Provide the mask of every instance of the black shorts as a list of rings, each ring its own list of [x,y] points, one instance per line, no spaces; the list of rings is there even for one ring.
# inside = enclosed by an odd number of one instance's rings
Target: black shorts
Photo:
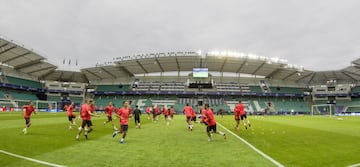
[[[157,114],[156,116],[156,113],[153,113],[153,118],[156,118]]]
[[[129,131],[128,130],[128,125],[121,125],[120,133],[121,131],[121,133]]]
[[[168,117],[168,115],[164,115],[164,118],[167,119]]]
[[[85,128],[85,126],[91,127],[92,125],[92,124],[91,120],[83,120],[82,123],[81,127],[84,128]]]
[[[107,116],[108,120],[108,121],[112,121],[112,116]]]
[[[192,117],[191,116],[187,116],[186,118],[187,122],[191,121],[192,119]]]
[[[193,121],[196,121],[196,116],[194,116],[190,119]]]
[[[68,120],[70,121],[74,120],[72,119],[77,117],[74,115],[70,115],[72,116],[68,116]]]
[[[216,132],[216,125],[211,125],[213,126],[207,126],[207,132],[211,132],[212,130],[212,132]]]
[[[26,125],[30,123],[30,117],[28,118],[24,118],[25,120]]]
[[[240,119],[243,120],[244,120],[244,117],[246,120],[247,117],[245,113],[244,115],[240,115]]]
[[[134,120],[136,121],[134,122],[139,122],[140,124],[140,117],[139,116],[135,116]]]

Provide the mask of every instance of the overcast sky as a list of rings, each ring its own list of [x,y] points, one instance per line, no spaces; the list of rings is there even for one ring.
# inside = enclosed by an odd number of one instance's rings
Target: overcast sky
[[[33,49],[56,65],[62,64],[64,58],[78,59],[81,66],[93,66],[98,62],[103,62],[119,56],[132,55],[136,53],[142,53],[176,51],[196,51],[227,50],[255,54],[270,57],[277,57],[285,59],[292,64],[302,65],[308,70],[336,70],[349,66],[351,61],[360,58],[360,0],[238,0],[180,0],[176,1],[166,0],[109,0],[105,1],[97,0],[1,0],[0,11],[0,35],[23,44],[27,47]]]

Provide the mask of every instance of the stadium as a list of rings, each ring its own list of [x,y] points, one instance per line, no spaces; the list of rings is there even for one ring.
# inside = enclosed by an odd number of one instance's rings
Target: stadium
[[[1,53],[1,101],[4,111],[10,113],[9,115],[2,114],[3,123],[16,118],[7,119],[16,115],[22,110],[22,106],[34,101],[36,110],[46,113],[51,113],[45,118],[60,116],[64,107],[74,101],[77,111],[84,99],[94,98],[96,105],[96,110],[100,112],[110,101],[116,106],[120,107],[125,100],[130,101],[133,109],[137,104],[142,111],[149,105],[154,105],[170,107],[174,106],[176,113],[181,114],[186,103],[189,103],[197,112],[199,107],[206,103],[210,104],[214,112],[223,109],[226,115],[232,115],[236,104],[240,100],[245,104],[245,109],[254,123],[253,128],[246,131],[234,132],[260,148],[269,149],[268,155],[277,154],[272,152],[274,146],[267,146],[273,139],[262,141],[252,138],[258,133],[265,138],[270,136],[265,136],[269,129],[264,129],[271,120],[288,123],[300,121],[307,127],[315,121],[324,122],[323,128],[314,128],[320,131],[329,130],[327,126],[331,124],[339,124],[337,118],[355,125],[358,120],[358,117],[343,117],[359,115],[360,111],[360,87],[355,84],[359,81],[360,74],[358,70],[359,60],[352,61],[350,66],[340,71],[326,71],[322,72],[310,71],[295,65],[286,64],[286,60],[248,55],[242,53],[213,51],[208,53],[194,52],[177,52],[153,53],[114,58],[114,61],[88,68],[84,68],[79,71],[68,71],[58,70],[57,66],[47,62],[45,57],[10,41],[5,39],[0,39]],[[310,157],[316,161],[298,165],[314,165],[320,160],[318,156],[332,157],[332,153],[320,151]],[[345,149],[344,145],[355,146],[359,142],[346,137],[340,137],[347,142],[335,141],[343,146],[335,150],[351,151]],[[225,116],[229,121],[220,122],[232,130],[232,116]],[[283,163],[298,164],[287,158]],[[274,134],[277,127],[272,127],[269,134]],[[297,145],[298,139],[290,139],[295,141],[287,143]],[[310,148],[313,143],[300,143]],[[332,163],[344,165],[334,158]],[[254,162],[249,161],[250,165],[259,166]],[[359,150],[352,150],[355,157]],[[6,163],[2,165],[14,165],[13,162]],[[329,145],[333,145],[332,141],[327,141]],[[1,147],[8,148],[9,143]],[[350,156],[349,160],[357,161]],[[20,162],[14,164],[19,165],[25,162]],[[6,159],[6,154],[0,156]],[[63,127],[67,125],[64,120]],[[44,138],[52,138],[51,135]],[[275,148],[279,150],[286,148]],[[333,156],[339,154],[334,152]],[[322,165],[326,162],[320,161]],[[282,133],[279,138],[283,138]],[[276,136],[277,140],[281,140]],[[165,166],[167,162],[163,162]]]
[[[357,48],[355,59],[349,59],[351,53],[342,45],[332,47],[345,51],[343,55],[317,55],[311,41],[321,43],[326,41],[312,38],[300,47],[311,51],[299,53],[299,62],[309,63],[301,65],[283,58],[258,55],[247,51],[259,49],[260,53],[275,50],[272,55],[291,58],[289,50],[294,48],[281,48],[284,52],[279,52],[276,45],[283,42],[284,35],[294,33],[298,41],[304,40],[300,32],[302,20],[296,17],[278,27],[274,26],[277,32],[295,20],[301,23],[294,30],[274,37],[266,33],[259,33],[263,28],[270,32],[277,21],[265,13],[265,21],[258,20],[257,15],[268,8],[255,3],[255,10],[244,5],[241,15],[256,19],[248,21],[251,31],[234,22],[247,22],[237,15],[239,10],[227,12],[228,7],[208,4],[191,5],[175,2],[170,11],[159,3],[140,5],[126,10],[126,5],[109,9],[96,3],[90,3],[75,17],[69,15],[70,21],[62,21],[62,16],[79,10],[71,7],[79,5],[75,1],[63,6],[62,1],[53,11],[60,9],[60,15],[36,16],[42,20],[35,24],[27,19],[17,22],[15,18],[0,19],[0,166],[52,166],[56,167],[73,166],[259,166],[338,166],[355,167],[360,166],[360,61]],[[310,63],[323,67],[326,59],[332,59],[338,56],[339,64],[348,64],[340,69],[322,70],[308,69]],[[230,25],[240,32],[259,34],[255,40],[265,43],[270,49],[261,50],[262,46],[254,42],[247,48],[241,40],[248,42],[248,36],[231,33]],[[33,29],[39,29],[50,41],[34,42],[26,45],[11,39],[22,37],[43,39]],[[226,49],[192,48],[200,46],[213,47],[211,41],[223,48],[237,46],[242,52]],[[10,9],[28,10],[26,3],[19,5],[9,3]],[[47,29],[44,23],[50,18],[60,22]],[[335,33],[315,27],[310,34]],[[77,42],[85,45],[89,52],[77,51]],[[323,18],[314,14],[322,8],[309,8],[313,18]],[[337,26],[321,25],[331,29],[347,25],[340,21]],[[283,10],[292,16],[293,3]],[[4,37],[1,33],[12,35],[7,28],[15,31],[15,37]],[[71,36],[55,37],[65,31],[70,31]],[[54,50],[55,56],[36,50]],[[178,35],[189,29],[193,30],[186,37]],[[225,40],[217,33],[226,34],[227,30],[231,34]],[[206,36],[197,46],[195,42],[199,39],[198,34]],[[324,63],[313,63],[317,57],[324,59]],[[163,17],[164,13],[170,15],[159,23],[157,19]],[[10,15],[1,11],[6,11],[4,6],[0,8],[0,15]],[[130,53],[132,47],[145,51]],[[99,30],[91,31],[95,24],[101,25]],[[356,46],[358,39],[352,44],[346,40],[345,45]],[[138,25],[138,16],[147,17]],[[66,55],[58,50],[68,50],[73,53]],[[90,36],[87,40],[77,41],[79,37]],[[187,107],[192,109],[191,121],[187,111]],[[105,54],[114,53],[109,62]],[[95,13],[91,18],[82,18],[89,13]],[[210,17],[211,24],[200,22]],[[55,40],[56,47],[45,45]],[[156,34],[149,39],[136,38]],[[270,6],[271,15],[279,16]],[[123,11],[123,16],[116,16],[119,9]],[[130,40],[126,37],[126,33],[133,34]],[[9,20],[15,22],[17,26],[5,22]],[[141,114],[138,118],[135,114],[138,108]],[[167,111],[175,113],[173,117],[168,116]],[[113,36],[122,40],[111,41]],[[210,11],[223,11],[213,15]],[[331,49],[330,45],[320,51]],[[43,6],[36,9],[44,12]],[[166,24],[168,18],[173,25]],[[82,55],[82,60],[78,59],[77,54]],[[185,19],[187,14],[194,18]],[[192,12],[181,13],[185,9]],[[33,105],[35,112],[29,111]],[[129,118],[122,115],[126,111]],[[30,30],[24,33],[21,29],[26,29]],[[188,46],[179,44],[189,42]],[[200,7],[207,7],[204,12]],[[282,19],[287,20],[284,16],[280,13]],[[67,30],[66,26],[75,27]],[[131,16],[135,10],[136,17]],[[125,33],[119,36],[118,31]],[[220,19],[224,12],[225,18]],[[284,8],[274,8],[280,11]],[[271,28],[265,27],[269,23]],[[174,38],[174,42],[167,38]],[[335,40],[342,41],[342,37]]]

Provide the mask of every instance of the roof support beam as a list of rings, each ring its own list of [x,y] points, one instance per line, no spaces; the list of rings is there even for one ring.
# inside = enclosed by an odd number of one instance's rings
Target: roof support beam
[[[297,82],[312,75],[315,73],[313,72],[300,78],[294,81]]]
[[[87,82],[88,83],[90,83],[90,81],[87,76],[83,73],[82,74]]]
[[[258,66],[256,70],[252,73],[252,75],[256,75],[254,74],[259,71],[266,63],[267,62],[263,62],[260,66]]]
[[[13,46],[0,52],[0,55],[9,51],[17,47],[16,45],[14,46]]]
[[[38,77],[40,79],[44,79],[55,71],[56,68],[53,69]]]
[[[142,68],[145,73],[149,73],[144,67],[138,60],[136,60],[137,64]]]
[[[348,74],[344,71],[341,71],[341,73],[350,78],[353,80],[357,80],[355,78]]]
[[[308,86],[312,81],[316,75],[316,72],[314,72],[311,77],[309,81],[307,82]]]
[[[176,62],[178,71],[180,71],[180,67],[179,62],[177,57],[175,58]]]
[[[220,72],[223,72],[223,69],[228,59],[228,57],[226,57],[220,69]]]
[[[25,72],[29,74],[30,74],[42,71],[47,70],[56,69],[56,67],[52,66],[49,67],[37,69],[29,72]]]
[[[240,73],[240,72],[243,67],[247,62],[247,57],[237,70],[236,73]]]
[[[62,78],[62,77],[64,73],[63,71],[59,71],[61,72],[59,78],[58,76],[59,81],[63,81]]]
[[[90,74],[101,80],[103,78],[94,73],[88,70],[83,70]]]
[[[276,74],[282,70],[281,68],[278,68],[273,71],[267,76],[265,77],[267,78],[271,78],[276,75]]]
[[[134,75],[134,74],[130,72],[127,68],[119,66],[118,66],[120,70],[121,71],[122,71],[126,72],[129,76],[133,77]]]
[[[39,58],[39,59],[27,62],[28,63],[19,64],[21,65],[15,66],[15,68],[13,69],[19,70],[27,67],[41,63],[41,59],[42,60],[45,58]]]
[[[159,61],[158,62],[158,58],[155,58],[155,60],[159,66],[162,72],[164,72],[164,70]]]
[[[353,61],[350,63],[357,65],[355,66],[360,66],[360,64],[359,63],[355,63],[355,61]]]
[[[0,46],[0,48],[7,46],[9,43],[9,42],[6,43]]]
[[[298,71],[296,71],[292,72],[292,73],[288,75],[281,79],[284,80],[285,80],[293,75],[298,73]]]
[[[116,76],[109,72],[109,71],[102,67],[99,68],[109,75],[114,79],[116,78]]]
[[[75,74],[75,72],[72,72],[72,73],[67,80],[70,81],[73,77]]]
[[[349,74],[355,75],[360,77],[360,74],[358,74],[353,72],[347,71],[343,71]]]
[[[29,51],[24,53],[11,58],[3,61],[3,63],[6,63],[19,58],[29,54],[33,52]]]

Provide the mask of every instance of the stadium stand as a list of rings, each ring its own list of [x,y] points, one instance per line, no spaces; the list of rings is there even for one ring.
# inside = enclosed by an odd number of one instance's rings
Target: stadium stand
[[[186,85],[182,82],[162,82],[160,86],[160,91],[183,91],[185,90],[185,86],[183,85]]]
[[[34,100],[39,100],[36,96],[36,95],[28,93],[20,92],[14,92],[13,91],[9,92],[9,93],[13,99],[26,100],[31,100],[36,101]]]
[[[360,59],[353,61],[352,65],[342,70],[320,72],[298,69],[285,63],[287,61],[274,61],[261,57],[245,57],[229,55],[223,60],[224,55],[192,52],[178,52],[154,53],[114,58],[112,63],[81,69],[77,71],[70,71],[58,70],[56,66],[47,62],[45,58],[31,50],[5,39],[1,39],[0,43],[4,46],[10,47],[4,52],[0,53],[0,82],[1,87],[0,96],[4,104],[10,104],[16,101],[24,104],[30,100],[38,101],[46,96],[48,101],[55,101],[59,104],[63,103],[62,96],[76,103],[81,103],[84,98],[94,98],[96,106],[106,106],[110,100],[117,107],[121,106],[123,101],[130,100],[133,108],[136,104],[142,109],[149,105],[174,105],[176,111],[181,113],[185,104],[189,103],[196,109],[199,102],[208,102],[215,111],[221,108],[231,113],[238,100],[242,98],[246,108],[250,113],[261,114],[267,111],[271,113],[280,113],[292,111],[303,113],[309,113],[311,105],[327,103],[337,101],[337,111],[360,112],[360,86],[355,86],[360,80],[360,75],[358,71]],[[194,65],[207,66],[209,74],[207,78],[197,78],[193,76]],[[191,83],[210,83],[210,89],[202,89],[198,87],[190,88]],[[304,93],[307,87],[312,87],[312,92]],[[32,92],[22,88],[23,86],[30,87]],[[178,75],[165,75],[172,72]],[[242,65],[235,69],[233,65]],[[42,101],[41,106],[47,103]],[[21,87],[11,87],[16,85]]]
[[[354,93],[359,93],[360,91],[360,86],[357,86],[353,88],[352,91]]]
[[[270,85],[271,92],[274,93],[295,94],[302,94],[304,93],[303,88],[299,88],[287,87],[271,87]]]
[[[19,78],[10,76],[6,76],[8,83],[10,83],[16,85],[25,86],[35,88],[41,89],[42,87],[41,83],[39,81],[35,81]]]
[[[263,92],[260,86],[250,86],[250,88],[251,92],[260,93],[262,93]]]
[[[96,87],[96,91],[102,91],[106,92],[117,91],[129,91],[130,89],[130,85],[122,85],[118,84],[120,85],[97,85]]]
[[[216,87],[217,91],[227,91],[236,92],[240,92],[241,90],[241,89],[238,83],[231,82],[233,83],[216,83]]]

